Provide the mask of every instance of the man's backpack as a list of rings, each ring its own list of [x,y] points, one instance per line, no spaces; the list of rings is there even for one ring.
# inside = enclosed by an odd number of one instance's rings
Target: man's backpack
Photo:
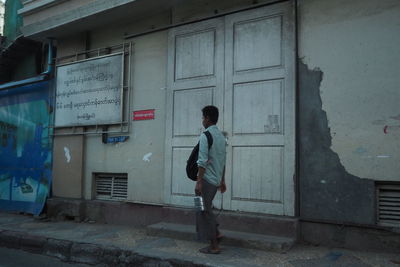
[[[195,181],[197,180],[198,168],[197,162],[198,158],[199,148],[199,143],[197,143],[197,144],[193,149],[187,161],[186,170],[187,177],[192,180]],[[208,149],[210,149],[213,143],[213,139],[211,134],[207,131],[205,131],[204,134],[206,135],[208,143]]]

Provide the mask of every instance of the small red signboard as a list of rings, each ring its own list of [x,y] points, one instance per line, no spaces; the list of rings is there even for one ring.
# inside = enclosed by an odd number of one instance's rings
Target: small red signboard
[[[152,110],[146,110],[134,111],[133,114],[133,119],[134,121],[139,120],[153,120],[155,117],[155,109],[150,109]]]

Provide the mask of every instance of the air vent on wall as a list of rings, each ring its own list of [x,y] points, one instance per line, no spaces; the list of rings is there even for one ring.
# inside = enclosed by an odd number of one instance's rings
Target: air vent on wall
[[[378,199],[377,200],[378,224],[383,226],[400,227],[400,184],[392,184],[386,183],[388,184],[377,184],[377,195]]]
[[[95,189],[96,199],[107,200],[123,200],[127,199],[128,186],[127,175],[128,174],[100,173],[94,174],[95,180]]]

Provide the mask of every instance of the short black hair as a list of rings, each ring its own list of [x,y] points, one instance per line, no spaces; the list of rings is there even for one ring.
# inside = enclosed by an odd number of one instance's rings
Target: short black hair
[[[205,106],[202,110],[203,115],[205,118],[208,117],[211,123],[216,124],[218,122],[219,112],[217,107],[210,105],[209,106]]]

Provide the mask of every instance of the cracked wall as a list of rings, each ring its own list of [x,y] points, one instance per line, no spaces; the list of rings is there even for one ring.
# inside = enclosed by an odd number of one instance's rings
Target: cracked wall
[[[375,194],[374,181],[360,178],[348,173],[340,162],[339,155],[331,150],[332,138],[328,124],[326,112],[322,110],[322,103],[320,95],[320,86],[323,76],[322,71],[318,69],[310,70],[305,64],[300,61],[299,66],[299,136],[299,140],[300,186],[300,214],[303,219],[317,219],[359,223],[374,224],[375,220],[375,215],[374,211],[375,203]]]
[[[400,45],[400,35],[394,33],[400,32],[400,2],[396,0],[381,1],[377,0],[366,0],[345,1],[341,0],[325,1],[306,0],[300,1],[299,12],[299,56],[311,69],[319,68],[325,73],[320,88],[323,109],[327,114],[328,123],[332,137],[332,150],[338,153],[340,161],[348,172],[356,176],[381,181],[400,181],[400,130],[399,109],[400,95],[399,90],[400,78],[398,71],[400,64],[400,54],[397,49]]]
[[[400,100],[399,86],[400,78],[397,73],[400,66],[400,55],[397,50],[400,45],[400,36],[393,34],[400,31],[400,2],[393,0],[383,1],[373,0],[363,1],[359,0],[351,1],[337,0],[331,1],[299,0],[299,43],[299,125],[300,203],[301,217],[308,219],[318,219],[367,224],[375,224],[376,217],[375,198],[375,181],[400,181],[400,125],[398,104]]]

